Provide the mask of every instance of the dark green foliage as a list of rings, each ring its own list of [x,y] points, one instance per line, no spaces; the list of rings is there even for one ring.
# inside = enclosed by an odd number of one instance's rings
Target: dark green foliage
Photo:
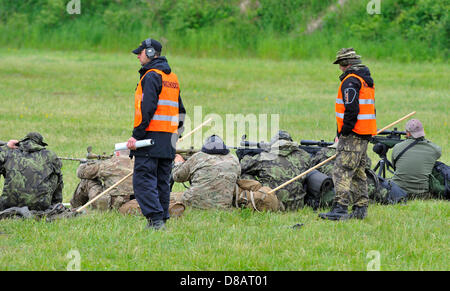
[[[119,51],[128,50],[148,36],[162,39],[165,46],[170,52],[197,55],[229,56],[238,55],[272,58],[289,58],[332,57],[339,47],[352,46],[361,50],[372,58],[388,57],[405,61],[443,59],[448,59],[450,28],[448,16],[450,5],[447,0],[381,0],[381,15],[368,15],[366,8],[369,1],[348,0],[343,7],[333,10],[329,9],[330,5],[335,5],[338,0],[183,0],[99,0],[93,1],[81,0],[81,14],[69,14],[66,10],[67,0],[24,0],[20,1],[0,0],[0,45],[10,47],[20,46],[59,49],[103,49]],[[308,23],[320,17],[323,21],[319,29],[310,34],[305,34]]]

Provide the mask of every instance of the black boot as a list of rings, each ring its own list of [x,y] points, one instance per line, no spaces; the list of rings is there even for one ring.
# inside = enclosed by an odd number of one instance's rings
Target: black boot
[[[154,220],[154,222],[151,218],[147,218],[148,222],[146,229],[160,230],[164,230],[165,228],[165,224],[164,220]]]
[[[335,203],[332,208],[330,212],[326,213],[320,213],[319,216],[320,217],[323,219],[334,220],[345,220],[349,218],[349,216],[347,206],[342,205],[338,203]]]
[[[349,218],[356,219],[364,219],[367,215],[367,211],[368,207],[366,206],[357,206],[355,205],[352,207],[353,211],[352,213],[351,213]]]

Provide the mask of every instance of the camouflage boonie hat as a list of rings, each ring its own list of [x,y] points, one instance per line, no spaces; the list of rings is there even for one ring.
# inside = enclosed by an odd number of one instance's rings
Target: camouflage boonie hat
[[[293,141],[293,140],[290,135],[287,131],[279,130],[277,134],[274,135],[271,139],[271,144],[274,144],[276,141],[281,140]]]
[[[360,64],[361,62],[361,56],[357,55],[354,49],[352,48],[342,48],[337,52],[336,59],[333,63],[334,64],[339,64],[343,66],[346,66],[350,64]]]
[[[42,146],[47,146],[48,144],[43,141],[43,137],[40,133],[36,132],[31,132],[27,134],[24,139],[20,140],[19,143],[28,140],[32,140],[38,144]]]

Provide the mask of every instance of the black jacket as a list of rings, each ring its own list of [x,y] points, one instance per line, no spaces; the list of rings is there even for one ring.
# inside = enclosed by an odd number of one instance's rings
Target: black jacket
[[[177,138],[177,134],[162,132],[145,131],[153,117],[154,114],[157,108],[158,99],[162,89],[162,78],[157,72],[150,72],[143,78],[141,83],[144,96],[141,106],[142,116],[142,123],[133,129],[132,136],[137,140],[150,139],[154,139],[154,145],[147,147],[141,148],[131,152],[131,155],[140,156],[146,156],[156,158],[161,158],[174,159],[176,150],[175,145]],[[167,74],[171,73],[171,69],[165,57],[159,57],[154,59],[153,59],[139,70],[140,78],[150,69],[157,69],[162,71]],[[180,95],[178,100],[179,106],[179,134],[181,134],[186,111],[184,107]]]
[[[360,136],[366,138],[370,138],[370,135],[366,135],[362,136],[357,134],[352,131],[357,121],[357,117],[359,113],[359,93],[362,85],[358,78],[352,77],[347,78],[342,85],[341,90],[342,96],[346,96],[348,94],[350,102],[348,103],[344,103],[345,107],[344,117],[343,122],[343,126],[340,133],[339,131],[337,136],[343,135],[347,135],[352,134]],[[339,77],[341,81],[345,79],[349,74],[355,74],[363,78],[369,87],[374,87],[374,82],[371,76],[369,68],[365,66],[359,66],[351,67],[347,70]]]

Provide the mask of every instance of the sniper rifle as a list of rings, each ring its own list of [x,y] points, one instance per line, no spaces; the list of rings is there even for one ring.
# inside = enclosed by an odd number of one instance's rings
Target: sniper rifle
[[[301,139],[299,148],[300,148],[306,151],[312,156],[313,156],[319,152],[322,148],[330,146],[334,144],[333,142],[326,142],[323,140],[319,141],[307,140],[302,140]]]
[[[96,154],[92,153],[92,146],[88,146],[90,147],[87,147],[87,151],[86,158],[79,158],[61,157],[57,157],[61,160],[78,161],[81,163],[85,163],[89,161],[90,160],[106,160],[112,158],[113,154],[107,155],[105,152],[101,155]]]

